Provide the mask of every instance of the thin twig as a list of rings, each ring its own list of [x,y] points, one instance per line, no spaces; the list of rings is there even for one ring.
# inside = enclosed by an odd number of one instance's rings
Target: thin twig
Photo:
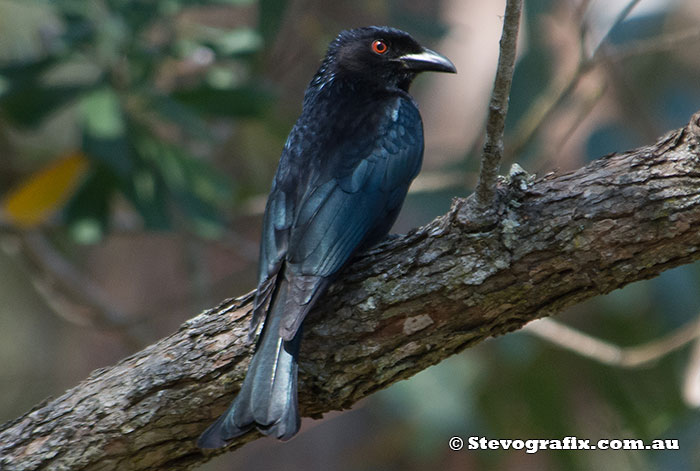
[[[700,316],[698,318],[665,336],[635,347],[621,347],[589,335],[549,318],[541,319],[526,326],[523,330],[562,348],[607,365],[630,369],[643,367],[677,350],[700,337]]]
[[[500,43],[499,57],[496,75],[488,113],[486,129],[486,138],[482,155],[480,172],[476,190],[477,204],[483,208],[488,207],[493,201],[498,170],[503,152],[503,135],[508,106],[508,102],[513,76],[517,42],[522,6],[522,0],[507,0],[503,28]]]

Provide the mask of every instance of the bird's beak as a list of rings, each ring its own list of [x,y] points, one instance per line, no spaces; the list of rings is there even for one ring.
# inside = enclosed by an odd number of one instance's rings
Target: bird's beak
[[[415,72],[430,71],[456,73],[456,68],[450,60],[443,56],[427,48],[423,48],[422,52],[403,55],[397,58],[404,66],[410,70]]]

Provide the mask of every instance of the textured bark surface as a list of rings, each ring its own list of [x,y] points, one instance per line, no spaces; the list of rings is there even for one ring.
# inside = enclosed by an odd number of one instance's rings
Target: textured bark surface
[[[468,200],[456,200],[449,213],[407,235],[392,239],[354,261],[307,321],[300,368],[300,402],[303,416],[318,416],[328,410],[347,408],[363,397],[415,373],[486,338],[518,329],[530,320],[555,313],[568,306],[700,258],[700,116],[696,115],[686,128],[670,133],[651,146],[602,158],[579,170],[534,180],[521,173],[499,184],[496,218],[477,222]],[[190,469],[222,450],[205,455],[195,447],[195,438],[228,405],[244,377],[252,349],[245,341],[249,313],[245,302],[229,301],[186,322],[179,331],[114,366],[95,371],[80,385],[0,428],[0,470],[121,470]],[[233,444],[232,449],[260,436],[254,431]]]

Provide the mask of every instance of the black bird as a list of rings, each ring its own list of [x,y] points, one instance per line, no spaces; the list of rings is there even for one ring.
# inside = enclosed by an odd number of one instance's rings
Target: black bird
[[[197,445],[202,448],[218,448],[255,426],[263,433],[285,440],[296,434],[301,424],[297,409],[297,360],[304,318],[352,255],[375,244],[387,235],[398,214],[410,184],[420,170],[424,146],[422,122],[416,103],[407,91],[416,74],[423,71],[456,72],[454,65],[446,58],[420,45],[408,33],[388,27],[366,27],[341,32],[329,46],[326,57],[305,92],[302,113],[286,141],[265,210],[260,254],[258,286],[250,329],[252,340],[260,323],[264,322],[257,348],[240,391],[228,410],[201,435]]]

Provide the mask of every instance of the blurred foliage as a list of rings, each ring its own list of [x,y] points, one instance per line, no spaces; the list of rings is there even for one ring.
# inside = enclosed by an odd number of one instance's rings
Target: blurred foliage
[[[119,195],[137,211],[147,229],[169,229],[176,220],[203,237],[217,235],[222,231],[222,211],[238,199],[237,182],[223,177],[206,161],[206,153],[194,150],[212,140],[207,117],[226,119],[261,119],[273,99],[272,90],[250,75],[263,43],[271,39],[279,26],[287,1],[260,1],[264,14],[256,30],[246,26],[228,29],[198,23],[197,18],[182,19],[189,9],[222,4],[243,9],[251,8],[253,1],[117,0],[84,3],[71,0],[29,3],[4,0],[0,4],[0,17],[31,11],[35,19],[33,35],[41,38],[32,55],[24,49],[22,55],[14,58],[9,47],[0,65],[1,86],[0,113],[6,124],[20,129],[37,128],[62,109],[73,107],[79,114],[76,124],[81,140],[71,154],[86,156],[89,165],[81,167],[81,185],[69,185],[75,189],[69,202],[65,195],[69,188],[63,178],[45,178],[57,170],[57,162],[50,161],[17,184],[5,203],[11,207],[6,216],[18,223],[40,224],[48,219],[48,208],[62,209],[62,221],[81,242],[96,241],[107,229],[115,196]],[[0,32],[0,43],[9,44],[14,38],[13,31]]]

